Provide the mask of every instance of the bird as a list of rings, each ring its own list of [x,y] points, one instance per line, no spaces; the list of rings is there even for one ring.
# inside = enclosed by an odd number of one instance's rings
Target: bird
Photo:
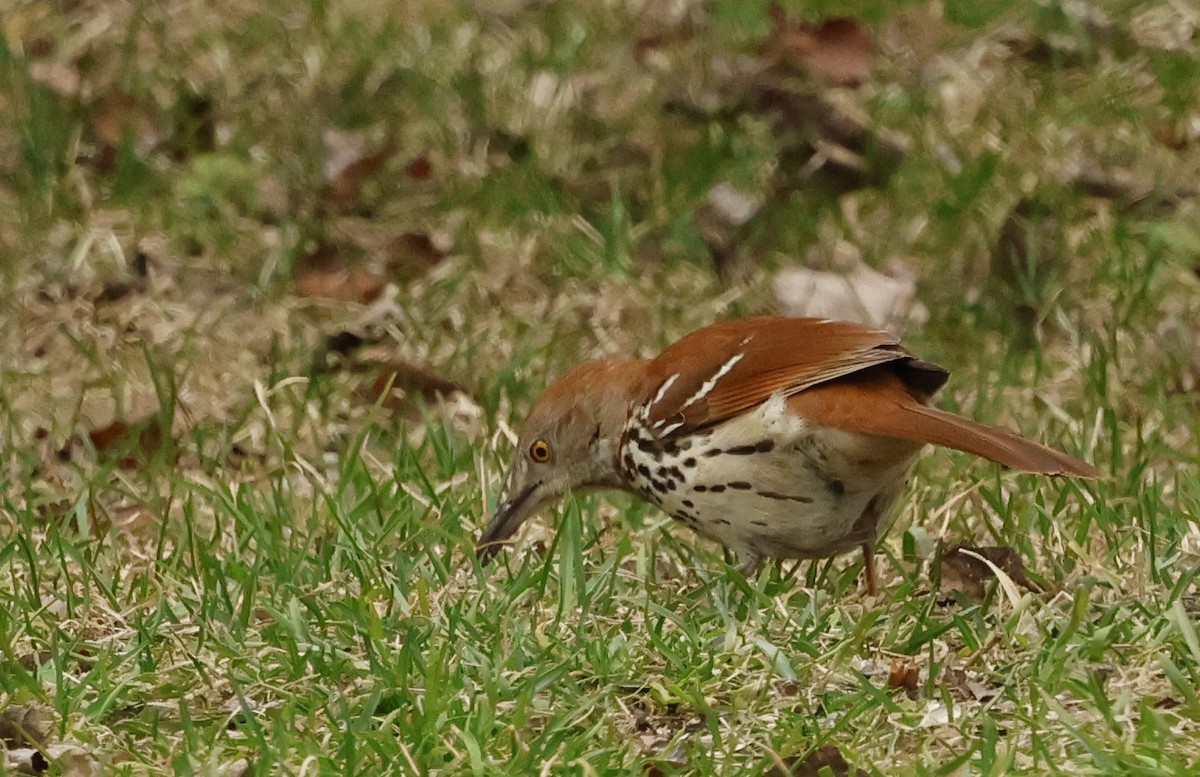
[[[481,564],[487,564],[529,518],[566,495],[604,488],[632,493],[703,536],[734,551],[740,571],[751,576],[764,559],[822,559],[862,548],[867,593],[877,592],[874,551],[905,488],[911,468],[923,448],[932,444],[970,453],[1025,473],[1092,478],[1100,474],[1091,464],[1013,433],[931,406],[930,401],[948,380],[949,372],[912,354],[892,334],[858,323],[825,319],[762,316],[720,321],[690,333],[651,359],[607,359],[578,365],[549,386],[532,405],[519,431],[516,452],[506,474],[501,500],[475,547]]]

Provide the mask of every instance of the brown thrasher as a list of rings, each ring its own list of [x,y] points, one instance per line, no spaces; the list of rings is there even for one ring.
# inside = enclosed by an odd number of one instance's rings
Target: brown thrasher
[[[919,451],[928,443],[972,453],[1026,473],[1095,477],[1098,471],[1080,460],[1008,432],[927,406],[949,377],[946,370],[912,356],[892,335],[853,323],[815,319],[760,317],[721,322],[691,333],[651,360],[608,360],[579,365],[548,388],[534,404],[520,432],[517,457],[508,471],[504,500],[480,538],[476,550],[485,563],[533,513],[571,491],[610,487],[637,494],[704,536],[735,550],[744,573],[752,571],[763,558],[791,559],[823,558],[862,547],[868,591],[875,592],[873,551]]]

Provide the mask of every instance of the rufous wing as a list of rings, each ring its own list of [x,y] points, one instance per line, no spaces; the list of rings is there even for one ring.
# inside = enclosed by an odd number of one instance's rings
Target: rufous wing
[[[693,332],[662,352],[647,368],[642,405],[647,411],[648,426],[661,437],[682,435],[722,421],[762,403],[777,392],[790,396],[878,365],[894,363],[914,393],[927,399],[946,381],[947,371],[916,359],[891,334],[852,322],[778,317],[755,317],[721,322]]]

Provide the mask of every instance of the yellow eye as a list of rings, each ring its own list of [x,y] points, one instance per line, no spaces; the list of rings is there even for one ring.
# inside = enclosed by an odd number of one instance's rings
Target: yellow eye
[[[537,463],[545,463],[549,461],[551,457],[551,448],[547,442],[539,439],[532,444],[529,449],[529,455],[532,460]]]

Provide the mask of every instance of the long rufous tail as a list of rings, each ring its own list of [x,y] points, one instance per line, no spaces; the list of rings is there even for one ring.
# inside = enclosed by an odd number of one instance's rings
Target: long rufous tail
[[[982,424],[951,413],[927,406],[916,405],[900,408],[900,415],[913,415],[911,421],[891,433],[904,439],[939,445],[974,454],[1022,472],[1052,475],[1068,475],[1090,478],[1099,476],[1100,472],[1092,466],[1067,454],[1020,436],[1007,430]]]
[[[1028,473],[1085,477],[1099,477],[1101,472],[1085,462],[1001,428],[993,427],[923,404],[895,375],[885,371],[868,371],[797,394],[789,399],[789,405],[803,417],[816,423],[836,428],[943,446],[977,455],[1014,469]]]

